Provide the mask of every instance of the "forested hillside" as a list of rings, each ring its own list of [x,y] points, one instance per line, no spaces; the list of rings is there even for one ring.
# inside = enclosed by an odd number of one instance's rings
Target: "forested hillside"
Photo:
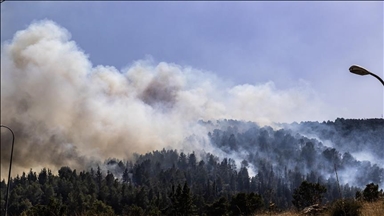
[[[362,187],[368,182],[375,182],[383,187],[384,175],[384,119],[351,120],[337,119],[333,122],[308,122],[288,124],[277,124],[275,129],[269,126],[260,127],[255,124],[228,120],[216,123],[206,122],[207,126],[214,128],[209,134],[212,144],[233,157],[244,159],[256,173],[260,171],[266,172],[264,167],[271,168],[276,175],[285,179],[286,173],[290,171],[297,171],[304,175],[311,174],[313,179],[322,178],[327,180],[333,178],[335,166],[339,173],[341,182]]]
[[[327,189],[321,202],[325,203],[342,198],[352,198],[369,183],[379,184],[382,189],[384,174],[383,163],[377,164],[370,160],[379,161],[384,141],[384,119],[352,120],[338,119],[334,122],[308,122],[261,127],[254,123],[229,120],[199,123],[210,129],[208,135],[215,152],[184,152],[180,150],[168,149],[156,150],[142,155],[136,154],[133,159],[110,159],[86,170],[74,170],[69,167],[62,167],[57,174],[48,169],[37,170],[21,173],[12,179],[9,203],[9,215],[18,215],[23,212],[29,215],[78,215],[95,213],[109,215],[221,215],[225,213],[231,215],[247,215],[268,209],[273,202],[275,210],[292,208],[293,194],[303,181],[318,183]],[[1,183],[1,207],[5,204],[6,182],[4,179]],[[352,155],[361,152],[371,155],[366,161],[358,160]],[[339,190],[335,171],[337,171],[340,184]]]

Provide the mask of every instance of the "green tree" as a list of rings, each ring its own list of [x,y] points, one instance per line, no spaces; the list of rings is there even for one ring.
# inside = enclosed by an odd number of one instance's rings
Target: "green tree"
[[[62,179],[70,180],[72,176],[72,170],[68,167],[61,167],[58,172],[59,173],[59,177]]]
[[[47,205],[36,205],[29,208],[23,212],[22,212],[21,216],[31,216],[50,215],[65,215],[66,210],[58,201],[58,200],[52,198],[49,202],[49,204]]]
[[[301,210],[305,208],[306,207],[316,204],[321,204],[323,196],[323,194],[327,191],[326,187],[317,183],[316,184],[305,181],[303,181],[299,187],[299,188],[295,189],[293,195],[293,200],[292,202],[295,207],[299,210]]]
[[[248,194],[246,193],[238,193],[232,197],[230,204],[230,207],[231,215],[251,215],[255,214],[258,210],[262,209],[264,205],[262,197],[260,195],[253,193]]]
[[[247,205],[248,213],[251,214],[252,214],[257,211],[262,209],[264,206],[264,202],[261,195],[251,192],[251,193],[247,195]]]
[[[369,183],[371,184],[367,184],[366,187],[363,192],[363,199],[366,201],[371,202],[375,201],[379,198],[379,194],[378,185],[373,184],[375,183]]]
[[[89,210],[89,214],[88,215],[108,216],[112,216],[115,215],[113,210],[111,206],[107,205],[103,202],[99,200],[94,200],[96,201],[92,204],[92,208]]]
[[[53,186],[49,184],[44,184],[41,188],[43,192],[41,199],[41,204],[46,205],[51,201],[49,200],[57,195],[55,194]]]
[[[124,183],[128,183],[129,181],[129,175],[128,170],[126,167],[123,173],[122,179]]]
[[[179,199],[180,199],[180,211],[181,215],[195,215],[196,211],[196,207],[193,203],[193,200],[192,195],[188,186],[187,182],[185,182],[182,192]]]
[[[206,214],[209,216],[223,216],[227,215],[228,212],[229,204],[226,198],[222,197],[220,199],[216,201],[212,204],[210,204],[206,205]]]
[[[43,192],[40,187],[40,184],[36,182],[33,183],[29,185],[28,186],[25,191],[25,197],[33,204],[31,205],[35,205],[39,204],[43,195]]]
[[[140,207],[136,205],[134,205],[128,206],[128,205],[124,207],[123,211],[123,215],[132,216],[143,216],[145,215],[145,211]]]
[[[148,196],[148,192],[146,188],[147,187],[141,187],[141,188],[137,190],[135,198],[135,204],[140,207],[144,210],[148,208],[149,203]]]
[[[33,172],[31,168],[30,171],[28,174],[27,178],[30,184],[31,183],[37,181],[37,179],[36,172]]]
[[[47,171],[44,167],[41,172],[40,172],[38,176],[38,180],[41,185],[44,185],[48,180],[48,176]]]
[[[169,197],[171,200],[171,204],[166,210],[166,214],[171,215],[181,215],[185,216],[190,215],[195,215],[196,213],[196,207],[193,203],[193,198],[189,188],[187,182],[185,182],[183,188],[179,183],[175,191],[174,185],[172,185],[172,189],[170,194]]]

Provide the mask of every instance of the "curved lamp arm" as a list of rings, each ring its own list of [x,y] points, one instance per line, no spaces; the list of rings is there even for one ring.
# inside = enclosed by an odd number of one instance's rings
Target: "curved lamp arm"
[[[377,75],[373,73],[370,72],[369,74],[377,78],[383,85],[384,87],[384,83],[383,79],[382,79]]]
[[[12,160],[13,156],[14,142],[15,138],[14,133],[11,128],[8,128],[10,127],[4,125],[0,125],[0,127],[3,127],[8,129],[12,134],[12,144],[11,153],[9,169],[8,177],[8,181],[6,194],[5,203],[5,216],[7,216],[8,205],[8,201],[10,185],[10,178],[11,174]]]
[[[382,79],[377,75],[360,66],[356,65],[352,65],[349,69],[350,72],[358,75],[371,75],[378,79],[383,85],[384,87],[384,83],[383,79]]]

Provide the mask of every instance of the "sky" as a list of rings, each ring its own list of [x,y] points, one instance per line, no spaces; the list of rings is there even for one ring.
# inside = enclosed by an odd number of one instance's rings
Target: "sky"
[[[323,120],[333,120],[338,117],[351,118],[381,118],[384,111],[383,104],[383,88],[374,77],[361,77],[349,73],[348,68],[353,64],[358,64],[383,77],[383,3],[379,1],[373,2],[273,2],[218,2],[98,2],[19,2],[5,1],[1,6],[1,42],[11,41],[17,31],[25,29],[34,21],[50,19],[69,31],[73,40],[88,56],[93,65],[109,65],[121,70],[138,60],[150,58],[155,62],[166,62],[191,67],[217,75],[221,79],[233,85],[249,84],[255,85],[272,82],[277,89],[284,91],[304,83],[329,107]]]

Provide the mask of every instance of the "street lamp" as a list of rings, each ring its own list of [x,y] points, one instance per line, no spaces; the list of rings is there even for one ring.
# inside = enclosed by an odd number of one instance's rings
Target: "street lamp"
[[[5,216],[7,216],[8,205],[8,201],[10,185],[10,179],[12,163],[13,153],[14,146],[14,142],[15,138],[14,133],[11,128],[8,128],[10,127],[4,125],[0,125],[0,127],[3,127],[8,129],[12,134],[12,142],[11,153],[9,169],[8,177],[8,181],[6,194],[5,207]]]
[[[371,75],[377,78],[383,85],[384,87],[384,82],[380,77],[364,68],[360,66],[356,65],[352,65],[349,69],[350,72],[358,75]]]

